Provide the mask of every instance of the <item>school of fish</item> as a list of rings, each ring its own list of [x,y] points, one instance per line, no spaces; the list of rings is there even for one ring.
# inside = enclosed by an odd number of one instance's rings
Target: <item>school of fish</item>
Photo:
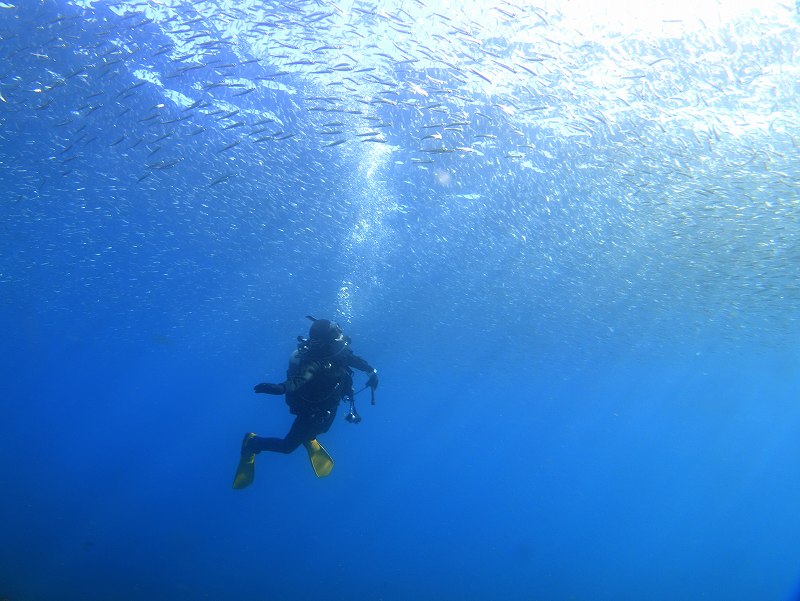
[[[157,256],[181,255],[169,242],[176,230],[201,246],[225,238],[225,255],[281,252],[293,247],[311,222],[334,222],[342,242],[308,239],[307,257],[339,251],[342,269],[328,284],[339,290],[340,311],[348,318],[372,300],[431,318],[445,305],[467,315],[489,314],[489,326],[506,318],[523,328],[524,315],[536,314],[552,325],[581,317],[581,336],[602,340],[620,333],[645,314],[655,331],[691,331],[712,322],[741,344],[755,338],[796,341],[800,301],[800,203],[798,199],[800,120],[798,44],[800,29],[795,8],[781,3],[715,21],[669,13],[628,25],[579,18],[556,1],[433,2],[428,0],[352,1],[11,0],[0,3],[0,178],[6,190],[2,222],[8,245],[0,280],[34,297],[33,285],[17,267],[46,265],[46,255],[69,248],[78,277],[62,286],[105,285],[93,265],[104,261],[121,282],[105,296],[132,296],[148,304],[152,296],[123,274],[118,241],[103,239],[101,223],[120,223],[126,253],[147,253],[153,271],[170,281],[170,293],[181,299],[180,268],[202,271],[202,265],[168,265]],[[36,224],[59,219],[70,244],[37,239]],[[413,301],[401,291],[428,289],[434,280],[448,298]],[[284,279],[303,267],[290,261],[269,267]],[[12,240],[37,245],[40,251],[14,250]],[[153,229],[166,250],[156,250]],[[505,311],[491,312],[501,297]]]

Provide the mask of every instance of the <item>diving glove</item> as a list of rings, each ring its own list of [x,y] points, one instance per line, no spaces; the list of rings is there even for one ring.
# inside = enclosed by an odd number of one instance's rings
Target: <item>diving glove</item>
[[[253,387],[256,393],[263,393],[267,394],[280,395],[285,394],[285,386],[283,383],[279,384],[267,383],[260,383]]]

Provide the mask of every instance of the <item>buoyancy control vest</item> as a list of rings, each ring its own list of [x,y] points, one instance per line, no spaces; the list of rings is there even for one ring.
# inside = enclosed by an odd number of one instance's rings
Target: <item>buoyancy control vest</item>
[[[351,354],[348,348],[346,353],[331,357],[322,356],[307,344],[302,342],[291,355],[287,371],[286,390],[285,398],[292,414],[313,413],[332,410],[342,398],[352,394],[352,372],[346,362],[346,354]]]

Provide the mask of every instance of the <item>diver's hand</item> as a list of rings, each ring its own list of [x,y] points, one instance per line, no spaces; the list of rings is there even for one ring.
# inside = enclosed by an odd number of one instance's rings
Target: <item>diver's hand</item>
[[[374,391],[378,387],[379,381],[377,374],[377,370],[373,369],[372,373],[370,375],[366,384],[368,386]]]
[[[283,383],[279,384],[265,383],[260,383],[253,387],[256,393],[261,393],[277,395],[281,395],[285,393],[285,386]]]

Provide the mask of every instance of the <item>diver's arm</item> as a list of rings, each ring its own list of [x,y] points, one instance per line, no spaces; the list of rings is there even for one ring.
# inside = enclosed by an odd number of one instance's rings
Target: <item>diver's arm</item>
[[[368,362],[364,359],[352,353],[346,358],[346,364],[350,367],[357,369],[362,372],[369,373],[377,371],[377,370],[370,366]]]
[[[286,381],[279,383],[261,383],[254,386],[254,392],[276,395],[283,395],[289,393],[295,393],[312,379],[318,370],[320,366],[315,362],[308,363],[301,372],[302,361],[297,350],[291,355]]]
[[[261,383],[254,386],[254,392],[258,393],[262,393],[276,395],[281,395],[285,394],[286,390],[285,383],[273,384],[275,383]]]
[[[288,377],[285,382],[276,384],[268,383],[262,383],[255,386],[253,390],[257,393],[263,393],[277,395],[282,395],[288,393],[293,393],[299,390],[312,379],[320,367],[316,362],[312,362],[299,374]]]
[[[378,382],[377,369],[373,368],[366,360],[352,353],[351,353],[347,360],[348,366],[352,367],[368,374],[369,376],[367,383],[373,390],[377,388]]]

